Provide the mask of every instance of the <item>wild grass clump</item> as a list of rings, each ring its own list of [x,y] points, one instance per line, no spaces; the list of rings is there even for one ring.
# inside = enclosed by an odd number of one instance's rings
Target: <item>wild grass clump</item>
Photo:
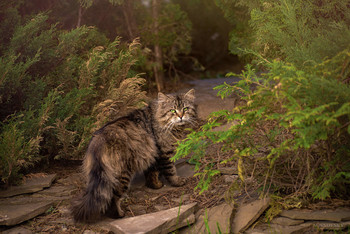
[[[0,172],[1,184],[6,186],[20,181],[21,174],[41,160],[48,162],[58,159],[74,159],[81,158],[93,130],[101,126],[107,121],[116,117],[130,109],[144,105],[146,99],[145,92],[141,89],[145,82],[134,68],[139,55],[140,45],[137,39],[128,45],[120,43],[120,37],[111,42],[101,33],[94,28],[85,26],[67,31],[58,29],[56,24],[49,26],[47,14],[39,14],[25,22],[7,26],[12,35],[5,41],[7,46],[1,46],[0,73],[0,118],[2,122],[0,128]],[[14,15],[19,13],[13,10]]]
[[[345,50],[332,58],[313,66],[305,67],[302,71],[291,64],[280,61],[265,62],[264,67],[266,71],[258,76],[254,70],[249,64],[240,76],[240,81],[233,84],[224,84],[217,87],[220,96],[224,98],[234,93],[238,94],[243,101],[232,110],[225,110],[213,113],[206,124],[201,127],[201,131],[193,132],[179,145],[175,158],[179,158],[192,152],[191,160],[199,164],[206,153],[208,147],[213,144],[222,144],[221,150],[230,156],[218,162],[214,161],[207,163],[205,169],[199,172],[202,179],[199,185],[202,190],[208,188],[210,179],[213,175],[218,174],[217,167],[230,161],[236,161],[240,178],[243,183],[249,178],[254,178],[260,187],[261,193],[272,193],[285,196],[309,196],[315,199],[325,199],[333,196],[344,198],[349,197],[350,160],[350,88],[347,80],[350,74],[350,66],[348,62],[350,58],[349,50]],[[213,127],[220,126],[222,119],[232,123],[231,127],[224,131],[212,131]]]

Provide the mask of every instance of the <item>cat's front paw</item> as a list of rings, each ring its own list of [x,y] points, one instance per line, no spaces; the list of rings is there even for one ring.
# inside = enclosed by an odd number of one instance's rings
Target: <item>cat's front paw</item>
[[[169,177],[169,181],[172,186],[178,187],[182,186],[186,184],[187,180],[185,177],[174,176],[170,178]]]
[[[159,189],[163,187],[163,183],[159,180],[155,180],[157,181],[146,181],[146,186],[153,189]]]

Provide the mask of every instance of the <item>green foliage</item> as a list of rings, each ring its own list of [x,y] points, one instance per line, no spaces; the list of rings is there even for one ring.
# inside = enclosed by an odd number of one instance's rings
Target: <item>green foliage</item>
[[[272,194],[270,196],[270,206],[266,212],[265,215],[265,221],[269,222],[275,217],[280,214],[283,210],[286,210],[296,208],[300,208],[302,207],[302,203],[298,197],[297,196],[293,197],[283,197],[278,195]]]
[[[33,166],[42,159],[49,161],[55,159],[67,159],[81,157],[93,130],[100,126],[104,121],[112,119],[125,111],[143,105],[145,98],[145,92],[140,89],[145,82],[132,69],[138,57],[140,45],[137,40],[129,45],[122,44],[119,38],[111,42],[95,28],[85,26],[68,31],[59,30],[56,25],[49,25],[47,14],[38,14],[21,25],[13,25],[13,35],[7,37],[7,47],[1,47],[0,70],[1,74],[0,81],[1,104],[0,115],[2,123],[0,130],[0,156],[1,164],[0,171],[1,183],[7,185],[17,182],[26,168]],[[110,113],[103,117],[95,110],[108,100],[117,105],[104,105],[104,113]]]
[[[162,49],[164,60],[164,64],[169,67],[169,74],[176,71],[174,64],[179,56],[183,54],[189,54],[191,50],[191,36],[192,24],[187,15],[180,7],[178,4],[169,3],[165,4],[162,4],[159,17],[156,19],[149,17],[148,19],[142,27],[143,29],[141,32],[141,40],[144,45],[152,48],[154,45],[159,44]],[[158,29],[159,31],[158,35],[154,35],[154,20],[157,20],[159,25]]]
[[[213,0],[173,0],[173,2],[179,4],[182,10],[186,12],[190,21],[192,22],[191,37],[192,35],[191,55],[198,59],[199,63],[194,62],[195,69],[200,70],[204,70],[204,68],[210,69],[210,67],[223,61],[222,58],[228,58],[228,49],[229,33],[232,27],[228,21],[224,17],[220,8],[218,8]],[[207,77],[211,77],[209,73]]]
[[[231,153],[232,157],[221,162],[225,163],[229,160],[236,160],[241,180],[253,175],[261,185],[264,192],[278,191],[282,193],[297,193],[312,194],[313,198],[324,199],[330,196],[332,192],[345,196],[348,192],[343,193],[349,185],[350,162],[349,158],[350,140],[350,86],[342,82],[349,74],[349,64],[344,62],[350,58],[349,50],[345,50],[332,58],[314,66],[306,66],[302,71],[292,64],[279,61],[267,62],[263,65],[267,72],[258,76],[250,64],[240,76],[240,81],[233,84],[224,84],[217,87],[219,95],[224,98],[234,93],[239,93],[244,103],[231,110],[225,110],[213,113],[206,124],[201,127],[201,131],[193,132],[180,144],[174,157],[179,158],[192,152],[191,160],[197,163],[196,170],[200,168],[200,159],[204,157],[208,146],[214,144],[222,144],[221,150]],[[209,170],[204,169],[198,172],[201,176],[201,181],[199,185],[202,189],[207,189],[211,178],[215,173],[216,166],[214,162],[209,162]],[[222,118],[233,124],[227,131],[210,131],[215,127],[221,125]]]
[[[20,168],[27,168],[34,165],[34,163],[38,162],[40,158],[39,152],[41,143],[43,139],[43,134],[48,130],[46,124],[51,115],[59,93],[53,89],[43,101],[40,109],[36,110],[29,110],[19,114],[10,116],[8,120],[2,124],[0,138],[0,172],[1,182],[6,184],[19,182],[20,174]]]
[[[242,55],[246,55],[245,50],[253,50],[259,52],[262,56],[275,59],[278,58],[295,64],[299,67],[305,65],[305,63],[319,63],[326,57],[330,58],[344,49],[350,43],[350,13],[348,3],[342,0],[330,1],[325,0],[317,1],[312,0],[308,1],[299,1],[291,0],[275,1],[271,0],[261,1],[252,0],[248,1],[238,0],[234,1],[220,0],[216,0],[217,4],[222,8],[227,18],[238,26],[232,32],[230,46],[232,52]],[[237,17],[237,15],[243,15],[242,17]]]
[[[246,177],[254,177],[259,185],[262,192],[274,192],[282,197],[286,195],[311,195],[316,199],[325,199],[333,195],[345,197],[349,196],[350,146],[350,89],[347,81],[350,74],[349,57],[350,30],[349,25],[349,8],[344,1],[297,1],[288,0],[280,1],[235,1],[217,0],[216,3],[223,11],[228,20],[236,26],[231,35],[231,51],[250,59],[255,58],[263,72],[257,72],[250,64],[239,76],[241,80],[233,84],[224,84],[217,87],[218,95],[224,98],[232,94],[239,95],[241,99],[240,104],[232,110],[223,110],[212,114],[200,131],[193,132],[179,145],[175,158],[179,158],[192,153],[191,160],[197,164],[196,169],[201,177],[199,184],[202,190],[206,189],[219,164],[236,161],[239,176],[243,184]],[[223,152],[232,156],[218,162],[205,160],[208,146],[218,144]],[[227,131],[211,131],[215,127],[221,125],[223,121],[232,124]],[[271,209],[271,217],[276,213]]]

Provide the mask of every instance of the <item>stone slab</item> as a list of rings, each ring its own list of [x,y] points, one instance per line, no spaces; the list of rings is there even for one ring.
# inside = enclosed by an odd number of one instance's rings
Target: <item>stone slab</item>
[[[292,219],[285,217],[277,217],[275,218],[270,222],[274,224],[278,224],[284,226],[291,226],[300,224],[304,222],[304,220],[298,220]]]
[[[285,210],[281,212],[280,216],[286,217],[291,219],[306,220],[312,220],[329,221],[338,222],[345,221],[349,221],[350,219],[350,209],[325,210],[308,210],[303,209],[299,210]]]
[[[27,229],[23,227],[16,227],[9,229],[0,233],[4,234],[32,234],[33,232],[28,229]]]
[[[196,220],[195,216],[194,214],[190,214],[189,216],[181,221],[179,225],[175,226],[174,226],[168,230],[168,233],[174,232],[175,231],[179,229],[179,228],[186,227],[190,227]]]
[[[28,179],[22,184],[23,185],[13,186],[6,190],[2,191],[0,191],[0,196],[1,198],[14,196],[22,194],[32,193],[43,190],[45,188],[46,188],[50,187],[52,183],[55,179],[56,178],[56,174],[52,174],[41,177],[37,177]]]
[[[278,233],[289,234],[312,233],[318,233],[321,231],[340,231],[346,228],[350,227],[350,221],[341,222],[319,221],[308,221],[303,223],[295,225],[290,226],[277,224],[276,223],[266,224],[267,223],[257,225],[253,228],[248,229],[245,233],[250,234],[263,234]]]
[[[290,234],[297,234],[304,233],[309,230],[312,229],[312,224],[308,223],[303,223],[299,225],[287,226],[285,226],[277,224],[269,224],[263,223],[255,226],[246,230],[244,233],[249,234],[269,234],[273,233]],[[312,233],[314,232],[309,232]]]
[[[199,211],[196,215],[197,217],[196,222],[193,226],[180,230],[179,234],[196,233],[209,233],[207,228],[209,228],[210,233],[219,233],[218,226],[221,233],[231,233],[230,227],[234,208],[230,205],[224,202],[223,204],[204,210]],[[206,221],[208,226],[206,228]]]
[[[350,221],[341,222],[337,222],[319,221],[310,221],[312,222],[307,222],[309,223],[318,230],[323,230],[321,231],[330,230],[342,230],[346,228],[350,227]]]
[[[270,200],[269,198],[265,198],[263,199],[254,201],[247,204],[242,205],[238,208],[237,212],[233,221],[233,233],[239,233],[244,231],[257,220],[264,211],[268,208]]]
[[[284,226],[276,224],[271,224],[266,231],[268,231],[268,233],[276,233],[291,234],[304,233],[311,228],[312,228],[312,225],[307,223],[304,223],[300,225],[288,226]]]
[[[70,185],[56,185],[58,186],[53,186],[51,187],[38,192],[37,194],[42,195],[59,197],[70,196],[75,192],[78,190],[76,186]]]
[[[46,201],[42,202],[33,203],[21,204],[15,204],[3,205],[1,206],[0,215],[0,225],[3,225],[10,226],[18,224],[35,217],[45,212],[52,206],[53,202],[49,201]]]
[[[173,208],[157,212],[124,219],[120,219],[110,222],[109,225],[112,232],[119,234],[124,234],[126,233],[131,234],[135,233],[139,234],[143,233],[152,234],[167,233],[181,227],[180,224],[184,224],[182,221],[187,218],[192,214],[193,214],[197,203],[191,203],[191,204]],[[187,222],[184,223],[187,225]]]

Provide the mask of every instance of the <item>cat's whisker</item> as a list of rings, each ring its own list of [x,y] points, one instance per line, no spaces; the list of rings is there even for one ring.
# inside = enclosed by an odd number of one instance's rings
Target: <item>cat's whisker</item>
[[[167,128],[167,132],[170,132],[173,128],[175,124],[175,123],[171,121],[169,127]]]
[[[187,122],[191,125],[195,127],[196,125],[197,127],[198,122],[197,121],[192,119],[188,119]]]
[[[167,124],[163,126],[162,131],[166,132],[169,127],[171,124],[171,122],[168,122]]]
[[[162,131],[167,132],[171,131],[175,123],[172,121],[168,122],[163,128]]]

